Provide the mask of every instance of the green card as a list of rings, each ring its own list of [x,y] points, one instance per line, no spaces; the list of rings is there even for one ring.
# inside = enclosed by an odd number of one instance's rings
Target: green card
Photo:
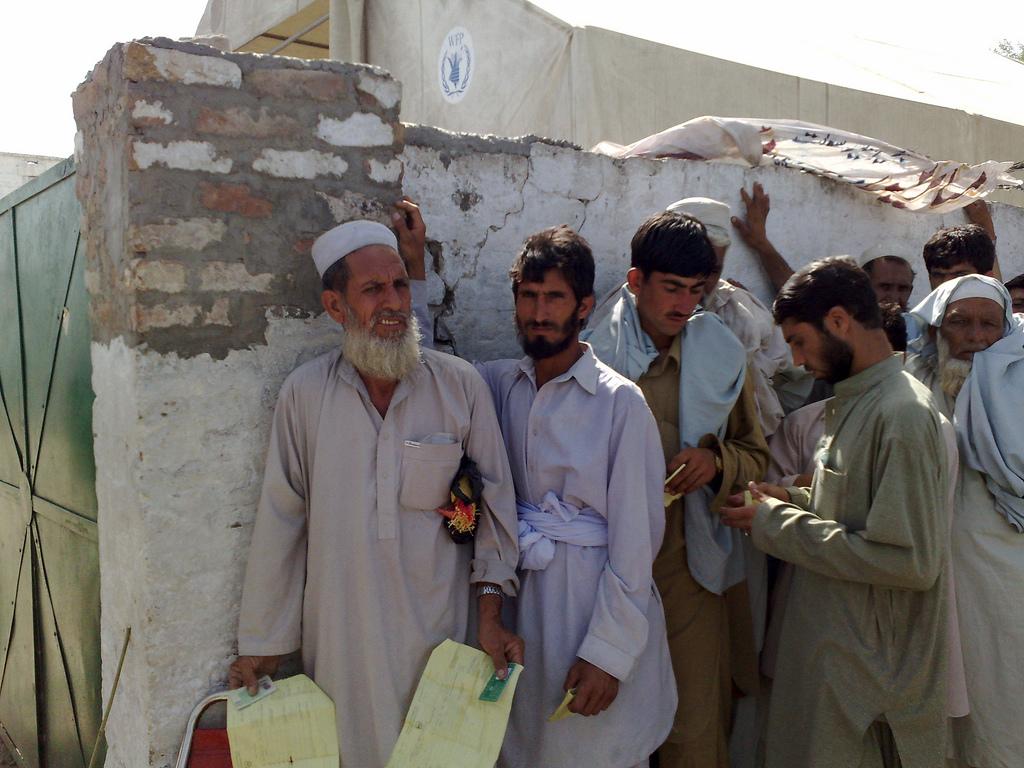
[[[514,668],[517,666],[514,662],[509,662],[507,674],[505,679],[500,679],[496,677],[496,673],[491,676],[480,695],[478,700],[490,702],[497,702],[509,681],[512,677]]]

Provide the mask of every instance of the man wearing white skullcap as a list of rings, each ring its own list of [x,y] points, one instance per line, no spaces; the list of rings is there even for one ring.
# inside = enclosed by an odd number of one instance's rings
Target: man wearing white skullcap
[[[880,303],[889,302],[898,304],[901,310],[906,311],[913,288],[915,273],[910,264],[910,260],[901,254],[904,250],[895,244],[879,243],[868,248],[857,258],[857,263],[870,277],[872,286]]]
[[[771,437],[783,416],[783,408],[773,384],[773,378],[779,373],[792,368],[789,350],[768,309],[749,291],[721,279],[726,252],[731,244],[730,229],[730,207],[724,203],[704,197],[692,197],[678,201],[667,207],[668,211],[691,215],[703,224],[717,260],[717,269],[707,278],[702,306],[707,310],[719,316],[740,340],[747,352],[748,362],[754,371],[755,395],[759,418],[765,437]]]
[[[1024,666],[1024,602],[1020,598],[1020,585],[1024,584],[1024,335],[1024,318],[1012,314],[1010,295],[995,278],[974,274],[944,282],[910,312],[927,329],[922,350],[908,360],[907,369],[929,387],[942,412],[953,421],[958,438],[960,465],[952,532],[952,560],[970,713],[951,722],[950,764],[960,767],[1016,766],[1024,764],[1024,698],[1021,694],[1021,670]]]
[[[311,254],[322,281],[322,302],[327,314],[345,328],[341,346],[300,366],[286,379],[278,398],[242,596],[238,638],[239,659],[230,666],[230,683],[255,689],[257,677],[275,672],[281,656],[301,649],[304,669],[335,702],[341,765],[382,767],[387,763],[427,658],[434,647],[449,637],[463,643],[474,634],[502,677],[509,661],[523,662],[523,642],[503,627],[500,617],[501,594],[516,594],[518,553],[515,499],[509,466],[488,387],[471,365],[455,357],[420,348],[416,318],[411,314],[410,279],[394,234],[382,224],[358,220],[336,227],[315,240]],[[460,507],[454,504],[453,484],[461,477],[473,491]],[[471,596],[477,591],[478,630],[470,632]],[[407,202],[396,206],[408,214]]]

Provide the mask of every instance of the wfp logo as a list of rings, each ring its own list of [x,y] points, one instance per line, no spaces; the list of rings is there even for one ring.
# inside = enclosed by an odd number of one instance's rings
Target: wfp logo
[[[475,61],[472,39],[468,31],[461,27],[454,27],[445,37],[440,50],[438,69],[439,73],[439,84],[442,96],[449,103],[458,103],[465,95],[471,82]]]

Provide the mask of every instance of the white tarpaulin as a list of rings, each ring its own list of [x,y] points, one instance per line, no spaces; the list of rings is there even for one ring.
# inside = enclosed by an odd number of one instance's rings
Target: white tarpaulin
[[[943,213],[961,208],[997,189],[1024,190],[1024,182],[1009,175],[1009,170],[1024,168],[1024,163],[989,161],[973,165],[949,161],[934,161],[922,154],[854,133],[815,124],[783,119],[727,118],[705,116],[691,120],[625,146],[607,142],[600,142],[593,150],[614,157],[680,158],[735,163],[752,167],[769,164],[795,169],[850,184],[898,208],[927,213]]]
[[[958,56],[925,54],[913,48],[913,34],[901,46],[853,37],[856,25],[808,45],[791,37],[787,24],[741,39],[728,23],[710,28],[685,23],[691,5],[637,1],[629,25],[612,27],[603,3],[576,4],[571,24],[542,8],[560,9],[566,3],[537,0],[357,0],[364,12],[365,59],[390,71],[403,85],[401,117],[406,121],[458,131],[509,136],[535,134],[588,146],[603,140],[626,142],[703,114],[780,115],[803,122],[836,126],[940,157],[971,163],[1014,158],[1024,141],[1024,111],[1018,97],[1024,85],[1024,67],[996,55]],[[283,46],[284,55],[325,55],[325,24],[286,46],[285,41],[322,17],[328,0],[210,0],[199,32],[227,34],[232,48],[264,52]]]

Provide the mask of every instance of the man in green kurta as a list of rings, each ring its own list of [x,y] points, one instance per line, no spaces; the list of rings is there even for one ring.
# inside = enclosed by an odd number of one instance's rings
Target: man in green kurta
[[[797,566],[786,606],[768,722],[767,768],[872,768],[876,767],[933,768],[943,765],[945,728],[948,513],[945,498],[948,474],[940,417],[928,390],[903,370],[887,339],[868,276],[849,259],[833,258],[813,263],[793,275],[775,300],[774,313],[797,363],[835,386],[835,397],[826,407],[825,428],[810,489],[757,486],[753,491],[758,504],[744,506],[742,494],[721,511],[726,523],[749,531],[757,548]]]

